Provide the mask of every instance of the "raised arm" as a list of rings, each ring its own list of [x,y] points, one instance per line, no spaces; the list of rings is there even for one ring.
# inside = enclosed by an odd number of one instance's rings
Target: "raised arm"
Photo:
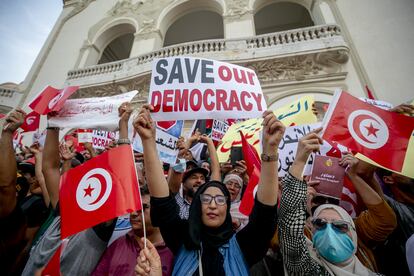
[[[42,171],[45,179],[46,187],[48,191],[51,203],[53,208],[55,208],[59,200],[59,193],[60,171],[60,167],[59,144],[59,128],[48,128],[47,131],[44,149],[43,154],[44,154],[42,164]]]
[[[210,166],[211,173],[210,180],[219,181],[221,181],[220,163],[219,162],[217,152],[214,143],[212,139],[206,135],[201,135],[200,137],[200,141],[207,144],[207,148],[208,150],[211,163]]]
[[[45,179],[43,174],[42,171],[42,164],[43,154],[42,149],[41,149],[39,144],[35,143],[37,144],[33,144],[30,148],[31,153],[34,155],[35,159],[35,174],[42,192],[43,199],[45,204],[45,206],[49,206],[50,202],[50,199],[48,191],[46,187]]]
[[[155,124],[152,119],[150,113],[153,109],[153,106],[149,105],[144,105],[141,109],[136,119],[134,120],[133,125],[135,129],[140,136],[142,142],[144,154],[144,160],[146,172],[146,177],[149,189],[151,196],[158,198],[167,197],[169,194],[169,189],[168,184],[164,176],[163,169],[159,159],[158,154],[156,147],[156,133]]]
[[[16,185],[17,169],[14,149],[13,148],[13,134],[23,123],[26,115],[24,111],[20,109],[17,109],[8,115],[5,122],[0,140],[0,151],[2,156],[0,159],[0,218],[3,218],[10,214],[15,208],[16,204]]]
[[[278,221],[278,225],[280,245],[284,263],[289,275],[328,275],[323,270],[311,257],[308,250],[306,240],[304,233],[304,229],[306,217],[306,207],[307,185],[303,180],[302,173],[308,158],[311,153],[319,150],[320,145],[323,142],[317,134],[321,129],[317,129],[300,139],[295,159],[289,170],[289,174],[283,179],[282,186],[282,195],[280,205]]]
[[[285,129],[284,125],[277,119],[273,112],[267,110],[263,115],[264,121],[263,119],[262,155],[269,157],[270,162],[262,159],[261,171],[257,194],[257,198],[262,204],[273,206],[277,203],[277,198],[279,186],[278,183],[278,147],[284,133]]]
[[[120,119],[119,120],[119,141],[124,142],[128,141],[128,122],[130,117],[133,110],[131,104],[128,102],[124,102],[126,103],[122,103],[118,110]]]

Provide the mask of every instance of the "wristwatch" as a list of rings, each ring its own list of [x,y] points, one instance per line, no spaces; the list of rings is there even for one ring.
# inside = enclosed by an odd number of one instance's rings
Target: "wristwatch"
[[[129,139],[127,138],[123,139],[118,139],[117,142],[118,145],[127,144],[131,144]]]
[[[262,153],[261,156],[261,160],[264,162],[271,162],[278,161],[278,154],[270,155],[268,155],[264,153]]]

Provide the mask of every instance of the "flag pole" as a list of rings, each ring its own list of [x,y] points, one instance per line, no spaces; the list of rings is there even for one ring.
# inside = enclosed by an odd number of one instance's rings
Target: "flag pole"
[[[139,180],[137,172],[135,166],[134,170],[136,179],[137,179],[138,186],[138,190],[140,198],[141,209],[142,221],[144,237],[144,248],[147,248],[147,240],[146,231],[145,218],[143,206],[142,201],[142,197],[140,191]],[[131,144],[129,145],[132,155],[133,162],[135,165],[135,161],[133,149]]]

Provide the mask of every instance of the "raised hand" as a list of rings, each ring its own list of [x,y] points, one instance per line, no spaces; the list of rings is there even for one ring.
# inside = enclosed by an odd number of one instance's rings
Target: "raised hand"
[[[323,142],[319,135],[317,134],[322,130],[321,126],[320,128],[314,130],[309,133],[305,136],[300,139],[298,145],[297,153],[296,154],[295,161],[301,162],[305,163],[312,152],[318,152],[320,148],[320,146]]]
[[[68,145],[64,142],[59,145],[59,152],[62,159],[64,161],[72,160],[72,159],[75,155],[75,154]]]
[[[162,269],[161,260],[159,255],[154,245],[148,240],[145,241],[147,246],[145,249],[143,245],[144,241],[144,238],[142,238],[140,243],[139,243],[141,248],[140,255],[137,259],[137,264],[135,268],[135,274],[141,276],[141,275],[146,276],[162,276]]]
[[[401,104],[395,107],[390,109],[389,111],[398,113],[407,114],[410,116],[414,116],[414,105],[408,104]]]
[[[37,143],[32,144],[29,148],[29,151],[34,155],[36,155],[42,152],[42,150],[40,144],[36,142]]]
[[[276,118],[275,114],[271,111],[265,111],[263,114],[263,134],[262,139],[263,153],[267,154],[276,153],[280,142],[283,136],[285,130],[285,126]]]
[[[155,141],[156,133],[156,129],[155,124],[151,117],[151,116],[150,112],[155,108],[151,105],[147,104],[143,105],[137,117],[134,119],[133,124],[134,129],[135,129],[140,136],[141,140],[147,140],[154,139]]]
[[[358,166],[359,162],[359,160],[350,153],[345,153],[345,154],[341,159],[339,162],[339,166],[340,165],[347,168],[346,173],[349,175],[356,175],[357,173]]]
[[[125,122],[127,123],[131,115],[133,110],[131,105],[129,102],[125,102],[121,104],[118,109],[118,113],[120,118],[120,121]]]
[[[8,115],[5,120],[3,131],[8,131],[13,132],[19,128],[24,122],[26,115],[26,114],[22,109],[18,108],[17,108]]]

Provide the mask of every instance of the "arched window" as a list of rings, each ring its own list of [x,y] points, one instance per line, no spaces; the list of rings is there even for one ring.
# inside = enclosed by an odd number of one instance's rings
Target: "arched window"
[[[168,29],[165,35],[164,46],[167,46],[187,42],[201,40],[223,38],[224,36],[223,20],[221,15],[215,12],[209,11],[194,11],[183,16],[177,19]]]
[[[257,35],[282,31],[306,27],[315,25],[307,9],[299,4],[287,2],[281,2],[279,3],[273,3],[265,6],[256,12],[254,18],[256,34]]]
[[[133,43],[134,39],[134,35],[132,33],[128,33],[120,36],[110,42],[106,47],[102,53],[102,54],[98,62],[98,64],[106,63],[115,61],[129,58]]]

